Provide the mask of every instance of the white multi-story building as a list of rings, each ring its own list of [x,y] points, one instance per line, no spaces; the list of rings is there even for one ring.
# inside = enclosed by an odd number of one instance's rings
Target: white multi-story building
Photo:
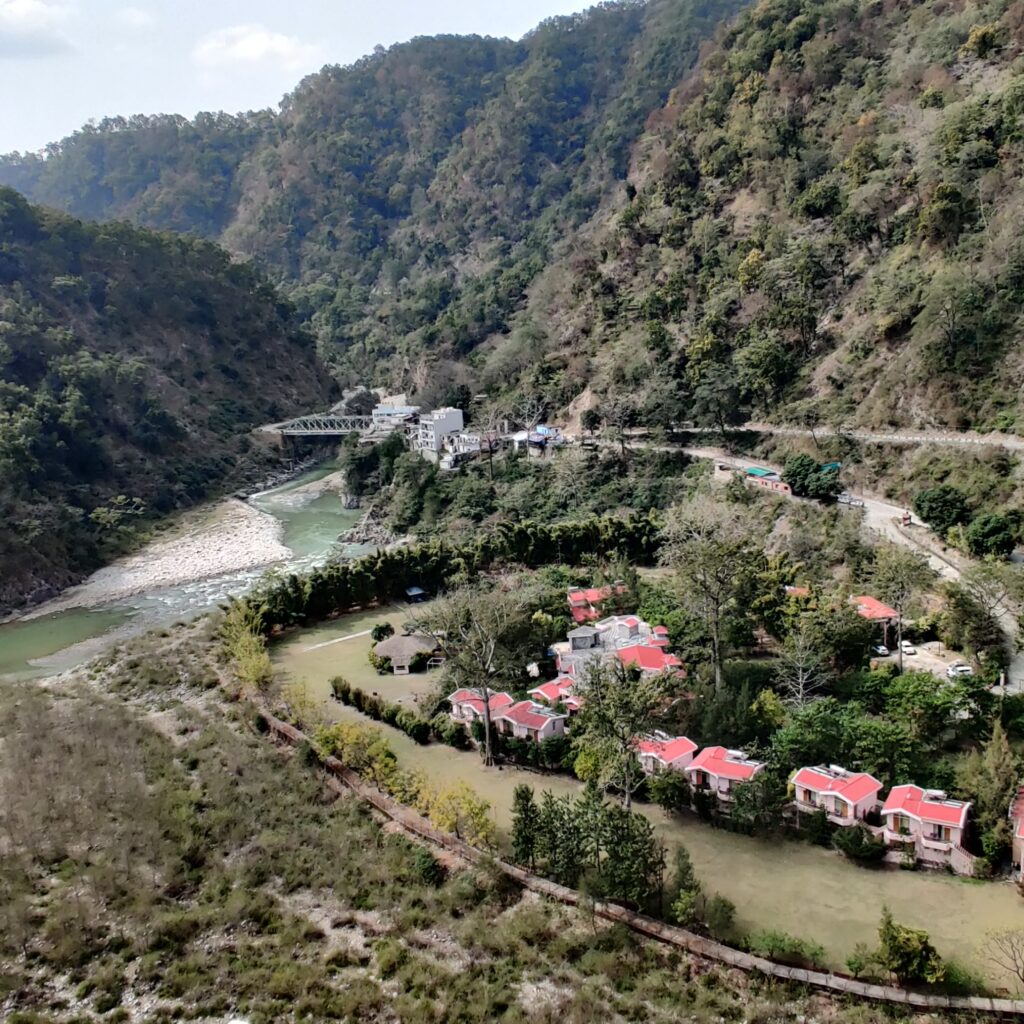
[[[414,429],[413,446],[427,458],[436,462],[444,446],[445,438],[450,435],[462,433],[464,426],[464,415],[461,409],[448,407],[435,410],[429,413],[421,415],[418,423]]]

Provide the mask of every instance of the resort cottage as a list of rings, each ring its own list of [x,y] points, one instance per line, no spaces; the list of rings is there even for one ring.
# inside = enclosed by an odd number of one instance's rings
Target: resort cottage
[[[668,770],[681,771],[692,761],[698,745],[686,737],[672,737],[659,732],[638,740],[636,744],[637,755],[642,769],[648,776]]]
[[[500,733],[507,736],[539,742],[555,736],[564,736],[567,716],[556,712],[546,706],[530,700],[512,704],[501,711],[493,719]]]
[[[961,848],[970,808],[970,802],[948,799],[944,791],[924,789],[914,785],[899,785],[891,790],[882,808],[884,823],[882,834],[887,845],[910,852],[911,847],[916,859],[933,866],[950,866],[956,873],[971,874],[973,870],[973,857]]]
[[[614,594],[623,594],[627,589],[624,584],[617,583],[612,586],[606,586],[598,588],[574,588],[569,590],[567,597],[571,616],[579,624],[599,619],[602,613],[600,606]]]
[[[436,640],[420,635],[394,635],[376,643],[372,650],[376,656],[390,660],[394,676],[410,674],[412,664],[417,657],[432,654],[437,648]]]
[[[484,703],[481,690],[473,688],[461,688],[446,698],[452,708],[450,716],[453,720],[464,725],[470,725],[477,720],[484,720]],[[493,722],[499,712],[515,703],[513,697],[505,692],[490,693],[489,702],[491,718]]]
[[[714,746],[703,749],[685,769],[692,788],[696,792],[705,792],[714,794],[719,801],[725,803],[731,802],[733,789],[738,784],[750,781],[756,774],[764,768],[764,764],[747,758],[743,751],[731,750],[721,746]]]
[[[864,819],[866,815],[879,806],[878,796],[883,784],[868,773],[852,773],[836,765],[800,768],[791,779],[795,791],[794,804],[798,811],[812,813],[824,808],[831,823],[845,826],[852,825]]]

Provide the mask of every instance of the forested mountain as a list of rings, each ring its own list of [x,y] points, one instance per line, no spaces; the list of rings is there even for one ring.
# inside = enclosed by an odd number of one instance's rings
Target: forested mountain
[[[348,67],[329,67],[305,80],[274,115],[113,119],[83,130],[38,157],[11,155],[0,161],[0,178],[34,199],[92,219],[131,218],[145,226],[192,231],[219,238],[232,250],[256,258],[285,286],[315,327],[323,352],[347,378],[420,384],[466,373],[462,367],[440,374],[428,371],[420,357],[460,357],[505,324],[558,241],[588,219],[625,172],[632,143],[696,57],[700,43],[720,19],[739,8],[739,0],[619,0],[577,16],[550,19],[518,42],[470,37],[423,38],[377,52]]]
[[[213,243],[116,224],[99,227],[29,205],[17,192],[0,187],[0,522],[0,611],[35,591],[67,584],[130,541],[129,532],[147,517],[189,505],[238,479],[246,466],[258,461],[247,432],[251,427],[325,401],[328,390],[309,335],[301,329],[291,309],[250,264],[236,264]]]
[[[534,307],[535,325],[546,310],[573,311],[552,347],[583,368],[572,380],[562,379],[552,401],[568,401],[586,384],[626,396],[646,420],[686,414],[714,423],[755,413],[809,420],[831,416],[868,425],[907,424],[1011,430],[1024,428],[1024,348],[1020,341],[1024,295],[1024,192],[1021,171],[1024,160],[1024,4],[1008,0],[980,3],[920,2],[852,3],[847,0],[765,0],[739,16],[675,93],[637,154],[629,192],[616,212],[591,228],[593,239],[548,275],[556,291]]]
[[[1024,352],[1017,340],[1024,297],[1022,142],[1024,7],[1020,0],[763,0],[735,15],[740,5],[706,0],[625,0],[549,21],[518,42],[472,38],[419,39],[307,78],[275,114],[111,121],[73,136],[41,158],[5,157],[0,176],[34,197],[81,214],[202,232],[259,261],[289,293],[339,378],[412,390],[427,404],[463,386],[501,396],[521,390],[543,397],[550,412],[596,404],[612,418],[659,423],[684,418],[719,424],[749,416],[1020,430]]]

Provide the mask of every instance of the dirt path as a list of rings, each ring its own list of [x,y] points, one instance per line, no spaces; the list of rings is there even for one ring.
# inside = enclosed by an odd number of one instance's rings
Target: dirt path
[[[1024,451],[1024,438],[993,432],[985,435],[971,432],[920,430],[899,430],[888,432],[857,429],[839,430],[827,427],[811,429],[756,422],[749,422],[740,426],[730,427],[729,431],[764,433],[768,434],[817,438],[827,436],[843,436],[867,442],[903,445],[930,444],[973,447],[997,446],[1016,451]],[[687,427],[687,433],[718,434],[718,427]]]

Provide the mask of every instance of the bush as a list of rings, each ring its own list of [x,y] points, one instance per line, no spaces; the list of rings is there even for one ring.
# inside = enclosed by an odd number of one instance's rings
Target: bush
[[[732,901],[716,893],[708,900],[704,909],[704,923],[713,937],[720,940],[729,937],[734,930],[736,909]]]
[[[691,799],[691,788],[687,779],[681,772],[671,771],[665,771],[652,775],[648,780],[647,786],[651,799],[666,811],[675,812],[681,811],[689,808]]]
[[[818,967],[824,965],[826,957],[825,950],[819,945],[776,930],[768,930],[753,934],[748,941],[748,949],[752,952],[777,962],[802,967]]]
[[[391,623],[385,621],[374,626],[371,631],[371,641],[375,644],[393,635],[395,631]]]
[[[368,660],[378,674],[385,675],[392,673],[393,669],[392,662],[390,658],[377,655],[372,648],[368,653]]]
[[[979,516],[972,521],[965,531],[965,539],[970,553],[978,558],[990,555],[1004,558],[1014,550],[1016,539],[1016,524],[1010,517],[999,513],[986,513]]]
[[[942,485],[918,493],[913,500],[913,509],[924,522],[937,533],[944,536],[952,527],[968,521],[970,512],[964,492],[951,485]]]
[[[841,827],[837,829],[832,838],[833,846],[848,858],[863,863],[878,863],[885,857],[886,847],[883,841],[874,837],[868,830],[860,825],[849,827]]]
[[[429,722],[436,738],[440,741],[458,749],[465,749],[469,744],[469,737],[463,725],[453,721],[448,715],[440,713]]]
[[[350,683],[342,676],[331,677],[330,686],[334,698],[344,704],[348,704],[352,688]]]
[[[421,651],[416,653],[411,660],[409,666],[410,672],[417,673],[426,671],[431,657],[430,653]]]
[[[426,847],[420,847],[416,850],[413,860],[413,870],[418,880],[427,885],[436,888],[443,884],[446,876],[446,869]]]
[[[820,846],[826,846],[830,844],[835,827],[829,822],[826,810],[820,807],[815,813],[805,816],[804,821],[804,828],[808,841]]]

